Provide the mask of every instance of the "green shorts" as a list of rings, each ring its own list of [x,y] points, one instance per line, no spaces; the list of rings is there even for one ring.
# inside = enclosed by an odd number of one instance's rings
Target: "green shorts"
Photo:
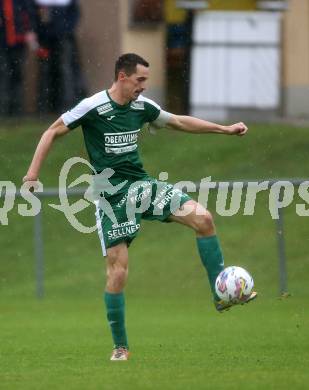
[[[149,220],[156,220],[164,222],[168,222],[168,217],[182,206],[186,202],[191,199],[189,195],[176,188],[171,184],[151,178],[147,178],[146,180],[134,182],[123,191],[107,198],[102,196],[100,200],[96,202],[96,217],[98,232],[102,247],[103,255],[106,256],[106,249],[116,245],[121,242],[126,242],[128,246],[137,235],[140,228],[142,219]]]

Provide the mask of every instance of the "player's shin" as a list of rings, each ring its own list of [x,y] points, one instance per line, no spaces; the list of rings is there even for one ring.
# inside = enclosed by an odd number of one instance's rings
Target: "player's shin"
[[[107,317],[111,330],[115,349],[116,348],[123,347],[128,349],[128,345],[126,332],[125,325],[125,301],[123,292],[119,293],[114,293],[104,292],[104,299],[106,307]]]
[[[210,284],[213,296],[214,296],[215,300],[220,300],[216,293],[215,289],[215,285],[216,279],[218,275],[224,268],[224,261],[219,241],[216,235],[212,236],[206,237],[201,237],[197,238],[197,244],[201,260],[203,264],[207,271],[208,277]]]

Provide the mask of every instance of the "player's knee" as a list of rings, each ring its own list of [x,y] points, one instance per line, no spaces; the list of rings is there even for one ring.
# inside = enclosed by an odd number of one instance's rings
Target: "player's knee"
[[[114,284],[119,285],[124,285],[126,281],[128,273],[128,272],[127,268],[121,267],[115,267],[110,270],[109,269],[108,275],[107,273],[109,279],[113,281]]]
[[[118,266],[114,266],[112,267],[108,267],[107,272],[107,286],[109,290],[109,291],[120,292],[125,286],[128,274],[128,268],[126,267]]]
[[[214,234],[215,230],[215,228],[213,218],[210,212],[206,210],[205,211],[202,215],[196,215],[194,219],[194,223],[193,227],[197,234],[203,236]]]
[[[115,247],[108,250],[107,269],[107,281],[108,285],[114,289],[118,290],[123,288],[127,279],[128,273],[128,261],[127,256],[124,256],[123,251],[119,248]]]

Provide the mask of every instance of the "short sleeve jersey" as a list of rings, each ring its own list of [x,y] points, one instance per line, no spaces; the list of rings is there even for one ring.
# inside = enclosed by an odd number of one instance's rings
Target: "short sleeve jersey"
[[[120,105],[113,101],[110,97],[107,90],[105,90],[83,100],[76,106],[62,115],[62,119],[65,125],[71,129],[73,129],[81,125],[83,132],[86,147],[90,161],[96,172],[100,172],[106,168],[112,168],[115,172],[111,181],[115,183],[126,179],[130,182],[143,179],[147,176],[139,156],[138,149],[138,137],[142,127],[146,123],[155,121],[158,117],[160,113],[160,106],[151,100],[140,95],[137,100],[132,101],[125,105]]]

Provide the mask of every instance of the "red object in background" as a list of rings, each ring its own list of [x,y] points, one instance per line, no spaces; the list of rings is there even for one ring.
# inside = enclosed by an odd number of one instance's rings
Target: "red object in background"
[[[48,49],[43,47],[39,47],[36,52],[37,57],[44,60],[49,58],[49,51]]]
[[[25,37],[24,33],[18,33],[18,29],[16,29],[16,22],[15,18],[13,0],[3,0],[3,11],[4,21],[6,29],[6,40],[8,46],[14,46],[20,43],[25,43]],[[29,22],[28,15],[24,14],[22,18],[24,26],[23,26],[26,31],[29,27]]]
[[[14,16],[12,0],[4,0],[3,7],[4,16],[7,34],[6,34],[8,46],[12,46],[16,45],[16,34],[14,22]]]

